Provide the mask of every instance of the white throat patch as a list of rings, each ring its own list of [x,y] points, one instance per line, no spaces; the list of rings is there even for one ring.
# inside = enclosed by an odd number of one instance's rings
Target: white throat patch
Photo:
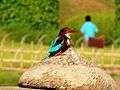
[[[65,34],[67,38],[68,36],[69,40],[71,38],[69,33],[67,33],[68,34]]]

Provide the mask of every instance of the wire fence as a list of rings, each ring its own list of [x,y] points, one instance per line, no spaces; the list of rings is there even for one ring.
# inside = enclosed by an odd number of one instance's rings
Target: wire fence
[[[12,33],[10,33],[5,36],[4,37],[1,41],[0,48],[0,68],[3,69],[19,70],[23,70],[28,68],[34,63],[41,62],[42,59],[47,56],[47,51],[48,47],[47,46],[43,46],[40,42],[47,36],[45,35],[41,36],[39,39],[37,44],[33,44],[35,43],[31,42],[32,43],[27,45],[24,43],[26,39],[29,35],[27,35],[23,36],[23,37],[20,44],[18,45],[13,41],[12,41],[8,44],[7,42],[6,44],[6,39],[12,35]],[[89,58],[94,62],[95,62],[103,67],[113,67],[120,68],[120,49],[116,48],[115,45],[119,40],[117,40],[111,47],[107,48],[100,49],[94,48],[87,48],[82,44],[79,48],[75,48],[75,49],[80,56],[83,56],[87,58],[87,59]],[[78,44],[81,39],[80,39],[75,43]]]

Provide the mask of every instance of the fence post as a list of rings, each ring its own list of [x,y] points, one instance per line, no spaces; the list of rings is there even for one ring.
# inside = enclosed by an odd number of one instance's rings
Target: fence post
[[[4,44],[3,46],[5,40],[8,35],[6,35],[6,37],[5,35],[1,41],[0,46],[0,66],[3,67],[3,54],[4,46],[3,48]]]
[[[34,42],[32,40],[31,45],[32,55],[31,56],[32,60],[31,63],[34,63],[34,53],[35,47],[34,46]]]
[[[81,43],[80,51],[83,52],[84,50],[84,45],[85,44]]]
[[[39,47],[40,46],[44,43],[41,42],[48,36],[45,34],[44,34],[38,39],[37,43]]]
[[[32,50],[34,50],[34,43],[33,40],[30,44]]]
[[[93,51],[94,53],[92,54],[95,54],[93,58],[93,62],[95,63],[99,62],[98,61],[97,57],[101,56],[99,55],[100,53],[101,52],[97,50],[99,49],[94,49]],[[100,59],[99,58],[99,60],[100,60]]]
[[[115,57],[114,56],[115,50],[114,45],[112,45],[111,50],[111,66],[113,66],[115,61]]]
[[[11,42],[12,49],[13,48],[15,47],[15,43],[13,39]]]
[[[24,64],[23,56],[23,52],[21,50],[20,57],[20,62],[21,60],[20,65],[20,66],[21,71],[24,67],[23,63]]]
[[[3,53],[1,45],[0,48],[0,67],[3,67]]]
[[[97,55],[96,48],[92,48],[92,52],[91,50],[92,54],[91,53],[92,57],[91,57],[93,61],[92,62],[96,63],[96,59],[95,59]]]
[[[21,44],[20,47],[20,62],[21,60],[20,64],[20,68],[23,69],[24,60],[23,59],[23,51],[24,47],[23,47],[26,39],[31,35],[29,34],[25,34],[22,38],[20,44]]]
[[[95,52],[95,48],[92,48],[92,53],[94,56]]]

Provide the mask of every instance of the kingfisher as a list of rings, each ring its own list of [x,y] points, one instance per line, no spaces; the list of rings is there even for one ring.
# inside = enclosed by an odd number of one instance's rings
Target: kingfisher
[[[59,33],[55,40],[53,41],[48,51],[49,53],[49,57],[55,56],[62,55],[62,53],[66,51],[71,45],[70,41],[71,37],[71,34],[77,31],[74,31],[76,30],[66,27],[64,28],[62,28]]]

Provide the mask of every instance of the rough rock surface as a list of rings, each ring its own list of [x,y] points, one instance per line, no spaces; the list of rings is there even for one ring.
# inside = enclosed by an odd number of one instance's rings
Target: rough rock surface
[[[45,88],[53,90],[118,90],[115,82],[105,71],[101,69],[95,64],[89,62],[85,60],[76,54],[73,48],[69,48],[66,52],[62,53],[64,54],[60,56],[57,56],[45,59],[43,63],[40,63],[36,64],[23,74],[20,79],[19,84],[22,87],[39,88]]]

